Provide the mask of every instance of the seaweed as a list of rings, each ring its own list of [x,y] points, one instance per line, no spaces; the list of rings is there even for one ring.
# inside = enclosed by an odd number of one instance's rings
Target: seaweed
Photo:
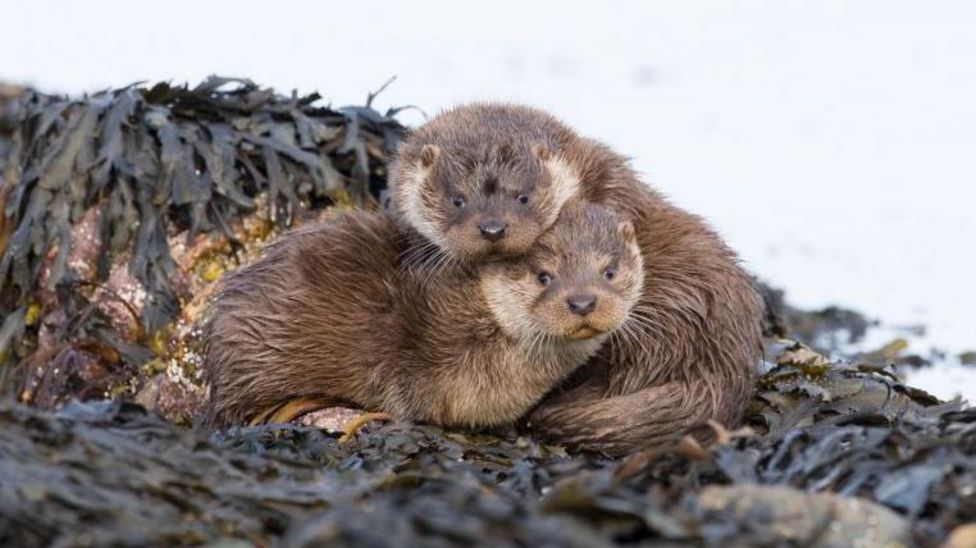
[[[871,326],[860,314],[835,308],[809,314],[788,306],[778,291],[767,288],[767,335],[792,336],[808,344],[770,340],[767,355],[777,357],[759,380],[743,428],[731,432],[715,423],[693,431],[674,448],[648,450],[620,460],[540,444],[528,437],[476,435],[403,422],[368,427],[347,444],[325,430],[296,425],[256,426],[205,434],[173,423],[190,419],[200,394],[194,325],[219,274],[254,255],[265,238],[330,206],[375,205],[385,189],[385,161],[406,131],[394,118],[397,108],[382,114],[372,108],[373,93],[362,107],[322,108],[317,94],[283,96],[243,79],[213,77],[195,87],[161,84],[128,87],[72,100],[19,89],[0,98],[0,250],[0,387],[23,386],[18,402],[0,395],[0,545],[178,545],[197,544],[429,546],[472,545],[545,546],[674,545],[939,545],[948,537],[970,539],[976,516],[976,411],[959,401],[945,402],[903,383],[889,368],[829,358],[818,349],[837,350]]]
[[[247,79],[212,77],[194,87],[161,83],[150,86],[132,86],[73,99],[24,90],[5,106],[0,144],[7,169],[0,194],[0,315],[6,318],[23,316],[43,300],[39,293],[55,291],[61,284],[79,281],[105,283],[117,261],[126,260],[128,272],[146,293],[139,307],[141,336],[130,342],[147,347],[154,336],[171,326],[188,297],[178,286],[179,270],[173,248],[176,241],[194,242],[199,234],[225,238],[234,254],[241,249],[240,219],[262,214],[278,229],[289,226],[303,212],[337,203],[374,204],[385,184],[384,162],[406,131],[394,118],[395,110],[382,114],[367,106],[336,109],[319,105],[319,94],[282,96]],[[87,217],[92,219],[98,249],[80,261],[94,263],[94,277],[83,276],[73,254],[83,243],[77,229]]]
[[[406,546],[499,545],[503,546],[718,545],[939,545],[950,532],[976,519],[976,411],[957,402],[942,403],[904,386],[884,371],[833,362],[809,381],[789,357],[763,378],[747,420],[753,430],[719,431],[716,443],[690,452],[688,439],[675,450],[636,454],[621,461],[540,444],[527,437],[475,435],[405,422],[371,426],[346,444],[324,430],[294,425],[242,427],[209,434],[175,426],[128,402],[73,402],[54,414],[0,400],[0,543],[14,545],[183,545],[242,540],[252,544]],[[800,388],[804,381],[818,385],[819,392]],[[794,356],[805,347],[792,346],[785,356]]]
[[[24,92],[23,88],[0,83],[0,180],[4,179],[7,171],[7,163],[12,155],[17,144],[13,138],[16,131],[20,97]]]

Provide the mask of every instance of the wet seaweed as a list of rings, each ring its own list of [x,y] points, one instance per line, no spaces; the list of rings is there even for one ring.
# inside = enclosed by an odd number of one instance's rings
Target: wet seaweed
[[[473,435],[403,422],[372,427],[347,444],[319,429],[288,425],[235,428],[209,436],[159,420],[131,402],[72,403],[54,414],[8,402],[0,406],[0,543],[14,545],[152,545],[199,544],[237,539],[257,544],[407,546],[503,545],[600,546],[653,543],[657,545],[938,545],[952,529],[976,518],[976,411],[957,402],[943,403],[907,388],[883,371],[836,363],[811,376],[797,360],[805,347],[787,348],[779,365],[764,377],[748,418],[754,432],[720,433],[717,444],[706,449],[636,454],[622,462],[539,444],[529,438]],[[808,381],[821,390],[803,388]]]
[[[162,335],[182,307],[186,313],[222,273],[226,256],[252,251],[250,231],[267,236],[266,224],[285,228],[309,211],[335,204],[370,203],[384,191],[384,160],[405,132],[389,112],[380,115],[370,105],[339,109],[317,106],[318,95],[283,96],[245,80],[213,77],[199,86],[139,85],[72,100],[19,89],[0,120],[0,165],[2,172],[0,231],[0,361],[18,365],[1,369],[0,386],[21,385],[20,401],[55,408],[71,397],[92,400],[48,412],[0,397],[0,545],[177,545],[219,543],[402,546],[503,545],[520,546],[689,545],[936,545],[976,520],[976,412],[957,401],[944,402],[904,384],[887,368],[858,362],[842,363],[816,351],[842,347],[870,325],[861,315],[839,309],[810,314],[789,307],[775,290],[767,290],[767,333],[809,343],[770,343],[767,355],[778,357],[761,379],[746,418],[749,429],[728,432],[718,424],[695,432],[674,449],[647,451],[620,461],[539,444],[529,438],[473,435],[421,425],[393,424],[370,428],[345,445],[323,430],[291,425],[238,428],[211,435],[177,426],[126,400],[135,399],[176,421],[192,415],[194,358],[190,345],[194,313],[175,322],[181,328]],[[118,275],[119,264],[147,295],[143,306]],[[93,270],[79,273],[78,256],[91,260]],[[91,241],[80,235],[88,225],[96,227]],[[223,241],[201,246],[199,235]],[[199,278],[194,286],[183,279],[189,271]],[[94,252],[73,254],[94,241]]]
[[[224,237],[233,251],[240,248],[240,219],[263,214],[277,227],[286,227],[303,211],[341,202],[363,205],[376,200],[385,185],[385,160],[406,130],[394,118],[395,110],[382,114],[367,106],[336,109],[321,105],[318,93],[284,96],[245,79],[213,77],[194,87],[161,83],[150,86],[133,86],[77,98],[59,97],[26,90],[4,105],[1,155],[7,167],[0,197],[0,316],[27,316],[38,301],[38,293],[81,280],[104,283],[116,261],[126,261],[128,271],[146,293],[139,311],[143,337],[135,343],[147,346],[154,335],[171,324],[184,303],[175,284],[178,270],[172,247],[176,241],[192,242],[199,233]],[[93,280],[81,276],[69,257],[81,242],[75,228],[93,211],[98,248],[92,259],[96,275]],[[0,352],[9,358],[7,344]]]

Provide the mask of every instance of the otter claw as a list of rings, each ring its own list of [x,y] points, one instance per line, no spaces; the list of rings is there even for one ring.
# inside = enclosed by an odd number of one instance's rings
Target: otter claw
[[[361,414],[346,423],[342,428],[343,435],[338,439],[339,443],[345,443],[352,439],[361,428],[370,422],[375,421],[392,421],[393,417],[387,413],[381,412],[370,412]]]

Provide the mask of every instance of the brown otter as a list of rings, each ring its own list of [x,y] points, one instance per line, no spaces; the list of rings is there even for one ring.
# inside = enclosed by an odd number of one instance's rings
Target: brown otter
[[[430,264],[438,255],[425,255],[421,237],[402,230],[387,214],[359,211],[336,214],[317,224],[295,230],[269,246],[260,260],[229,275],[222,283],[209,324],[205,360],[211,391],[208,424],[217,427],[246,422],[263,410],[293,398],[312,397],[390,414],[395,417],[466,428],[512,424],[558,383],[597,352],[604,339],[623,323],[641,291],[643,269],[632,226],[602,207],[577,203],[564,207],[558,220],[522,258],[489,262],[472,269],[452,263]]]
[[[737,422],[751,391],[756,367],[761,357],[760,302],[750,277],[738,266],[736,256],[703,220],[674,206],[640,180],[624,158],[601,143],[584,138],[547,113],[523,106],[490,103],[461,106],[437,115],[403,141],[389,173],[394,212],[455,260],[477,263],[487,257],[516,255],[527,250],[555,219],[564,203],[575,198],[608,206],[633,222],[644,260],[645,282],[643,294],[633,313],[633,326],[628,335],[617,337],[560,394],[554,394],[527,418],[530,429],[557,441],[619,455],[644,446],[667,443],[689,427],[714,419],[729,425]]]

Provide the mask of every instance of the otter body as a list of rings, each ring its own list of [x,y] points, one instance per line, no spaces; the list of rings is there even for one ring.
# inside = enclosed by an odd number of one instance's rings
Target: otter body
[[[322,222],[291,232],[269,246],[259,261],[233,273],[223,281],[208,329],[206,366],[211,388],[209,424],[216,427],[245,423],[261,411],[296,397],[314,397],[392,414],[398,418],[452,426],[477,427],[512,424],[555,385],[595,353],[604,339],[620,324],[639,294],[642,271],[632,229],[604,211],[582,206],[565,215],[542,241],[554,250],[567,247],[566,240],[584,241],[564,259],[545,249],[533,253],[533,264],[550,264],[549,269],[578,277],[566,291],[550,292],[537,283],[537,274],[525,260],[497,262],[471,269],[453,264],[432,264],[437,257],[414,245],[420,240],[382,214],[358,211],[334,215]],[[586,263],[614,253],[633,266],[631,279],[613,285],[596,283],[601,273]],[[581,292],[596,299],[594,308],[583,315],[571,312],[567,299]]]
[[[551,395],[526,420],[531,430],[556,441],[615,454],[669,442],[686,429],[713,419],[729,425],[737,422],[751,393],[757,365],[761,357],[760,302],[750,277],[738,266],[736,256],[703,220],[668,203],[662,196],[639,180],[625,158],[600,143],[580,136],[546,112],[516,105],[473,104],[446,111],[412,133],[402,145],[391,168],[393,211],[451,257],[474,264],[492,256],[514,256],[526,251],[568,201],[576,199],[608,207],[633,222],[645,269],[644,290],[621,336],[615,337],[573,380]]]

